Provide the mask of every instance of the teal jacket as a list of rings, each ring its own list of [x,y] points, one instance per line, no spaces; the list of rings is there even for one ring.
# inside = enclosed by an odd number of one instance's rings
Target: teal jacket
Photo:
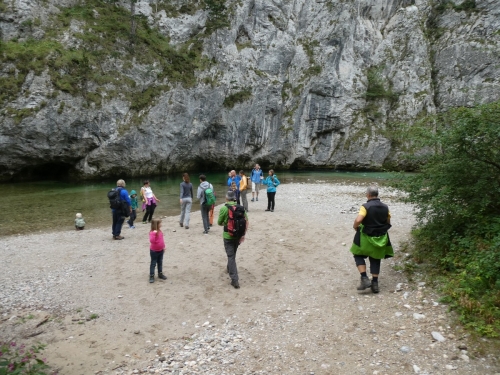
[[[267,186],[267,192],[276,192],[276,188],[280,183],[280,181],[278,179],[276,173],[275,175],[266,177],[263,181],[262,183]]]
[[[132,210],[136,210],[138,207],[138,205],[137,194],[135,190],[131,190],[130,198],[131,204],[131,208]]]

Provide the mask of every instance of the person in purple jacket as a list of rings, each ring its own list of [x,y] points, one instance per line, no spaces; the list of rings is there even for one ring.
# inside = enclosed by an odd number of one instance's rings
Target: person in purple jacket
[[[124,223],[125,217],[122,209],[112,209],[112,234],[114,240],[121,240],[125,238],[120,235],[123,223]],[[120,199],[124,202],[126,202],[128,210],[132,211],[131,207],[131,203],[128,192],[125,188],[126,185],[124,179],[117,180],[117,187],[116,189],[120,191]]]

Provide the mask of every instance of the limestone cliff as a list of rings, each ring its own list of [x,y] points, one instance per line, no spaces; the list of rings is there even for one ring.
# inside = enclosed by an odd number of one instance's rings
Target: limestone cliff
[[[82,178],[123,175],[134,176],[203,168],[248,167],[255,161],[278,168],[333,167],[348,169],[403,168],[400,148],[391,135],[399,123],[409,123],[424,115],[456,106],[468,106],[500,99],[500,0],[433,1],[429,0],[199,0],[121,2],[57,0],[1,0],[0,5],[1,51],[0,62],[0,179],[58,172]]]

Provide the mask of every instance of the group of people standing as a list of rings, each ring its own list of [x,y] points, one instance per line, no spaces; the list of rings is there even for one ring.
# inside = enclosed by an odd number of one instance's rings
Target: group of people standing
[[[379,292],[378,279],[382,259],[394,256],[388,233],[391,216],[388,206],[381,202],[378,196],[378,188],[371,186],[366,191],[367,202],[361,206],[359,213],[354,222],[353,227],[356,233],[350,250],[361,277],[360,283],[357,289],[362,290],[370,288],[374,294]],[[236,263],[236,255],[238,247],[244,240],[244,235],[240,237],[231,236],[227,228],[233,206],[240,205],[240,198],[243,205],[248,226],[248,209],[247,192],[249,184],[244,171],[240,171],[238,176],[234,170],[229,173],[227,183],[228,189],[225,196],[226,202],[219,212],[218,225],[224,226],[223,238],[224,246],[228,259],[227,270],[231,279],[231,285],[235,288],[240,288]],[[154,194],[147,179],[142,186],[140,194],[144,211],[143,224],[151,223],[150,240],[150,254],[151,260],[149,282],[154,283],[154,271],[158,266],[158,277],[164,280],[168,278],[163,274],[163,256],[165,249],[165,244],[161,227],[161,219],[153,218],[156,204],[159,200]],[[125,215],[123,210],[112,209],[112,232],[114,241],[125,238],[120,235],[125,216],[131,216],[128,222],[130,228],[134,228],[133,223],[136,217],[137,199],[134,189],[129,196],[125,188],[125,180],[119,179],[116,190],[120,193],[120,199],[125,202],[130,215]],[[266,211],[274,212],[276,188],[280,183],[273,170],[269,170],[267,178],[263,178],[263,173],[258,163],[251,172],[252,202],[258,201],[260,185],[266,185],[268,202]],[[213,223],[214,204],[207,204],[210,200],[207,194],[214,194],[213,185],[206,180],[206,176],[202,174],[199,178],[200,184],[197,191],[197,197],[200,202],[204,233],[207,235]],[[193,187],[188,173],[183,173],[183,181],[180,185],[180,195],[181,213],[179,222],[180,226],[189,229],[190,212],[193,199]],[[368,278],[365,259],[369,257],[372,280]],[[85,224],[78,226],[79,220],[84,221],[80,213],[75,220],[76,229],[82,228]]]
[[[127,223],[130,229],[135,229],[134,221],[137,219],[138,200],[136,190],[131,190],[130,196],[125,188],[126,184],[124,179],[118,180],[116,189],[119,193],[121,200],[126,203],[128,211],[126,216],[122,209],[116,209],[112,208],[112,234],[114,240],[121,240],[126,237],[121,236],[121,230],[126,217],[128,217]],[[142,204],[142,209],[145,213],[142,220],[143,224],[151,223],[155,209],[159,200],[152,191],[149,180],[145,180],[140,191],[140,197]]]

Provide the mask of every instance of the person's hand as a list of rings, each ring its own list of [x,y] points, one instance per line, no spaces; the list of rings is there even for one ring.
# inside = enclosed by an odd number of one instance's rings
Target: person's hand
[[[240,238],[239,243],[240,244],[242,244],[245,240],[245,236],[244,236]]]
[[[183,202],[183,201],[184,200],[180,199],[180,204],[184,203]]]
[[[160,201],[157,197],[156,200],[157,202],[161,202]]]

